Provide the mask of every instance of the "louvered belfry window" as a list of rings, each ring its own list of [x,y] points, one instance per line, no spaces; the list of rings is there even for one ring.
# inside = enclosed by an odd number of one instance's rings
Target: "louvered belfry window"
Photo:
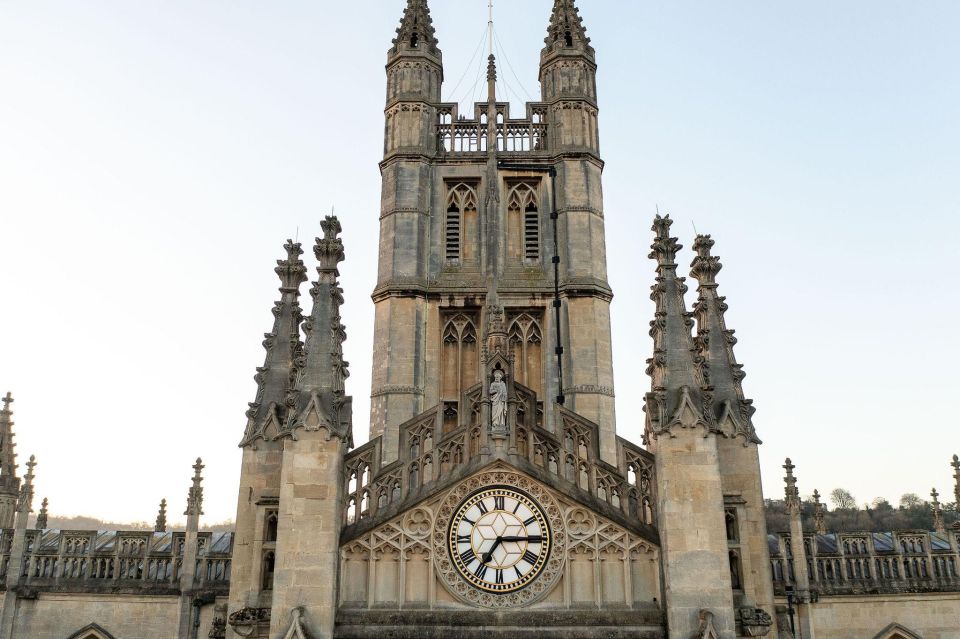
[[[540,217],[536,183],[522,182],[512,186],[509,191],[508,202],[508,229],[510,236],[508,240],[508,245],[511,256],[515,259],[527,263],[539,261],[541,248],[540,237]]]
[[[468,226],[472,228],[475,224],[477,205],[476,189],[471,185],[464,183],[457,183],[448,189],[446,212],[444,221],[445,257],[448,264],[458,264],[469,259],[473,253],[470,249],[471,243],[477,238],[468,238],[464,236]]]

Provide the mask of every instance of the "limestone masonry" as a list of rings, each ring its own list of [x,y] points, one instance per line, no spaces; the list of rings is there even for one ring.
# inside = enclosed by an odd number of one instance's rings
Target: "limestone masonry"
[[[784,463],[790,532],[767,534],[756,431],[717,280],[721,267],[710,235],[697,235],[688,254],[671,234],[671,218],[656,216],[652,226],[652,340],[643,442],[631,442],[617,436],[606,257],[594,50],[573,0],[555,0],[540,61],[541,99],[515,114],[496,94],[496,59],[488,58],[488,99],[463,113],[458,104],[441,102],[442,56],[426,0],[408,0],[388,55],[378,274],[368,443],[354,448],[352,401],[346,393],[339,271],[346,257],[339,221],[328,216],[313,249],[316,266],[307,315],[299,304],[308,273],[301,244],[288,241],[276,268],[281,287],[244,433],[235,533],[201,533],[203,463],[198,458],[188,492],[186,532],[167,532],[165,501],[154,532],[48,530],[46,502],[30,530],[36,462],[31,456],[22,477],[15,463],[11,395],[0,410],[0,639],[185,639],[231,637],[282,639],[580,638],[725,639],[748,637],[823,639],[960,639],[960,529],[947,527],[937,500],[934,531],[830,533],[818,508],[816,530],[803,530],[799,486],[792,461]],[[696,299],[681,274],[679,262],[690,259]],[[952,461],[960,500],[960,460]]]

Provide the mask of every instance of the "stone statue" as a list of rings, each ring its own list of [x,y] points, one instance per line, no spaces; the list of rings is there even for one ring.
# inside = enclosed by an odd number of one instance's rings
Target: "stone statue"
[[[496,369],[493,374],[493,380],[490,384],[489,393],[491,401],[491,416],[492,430],[495,432],[505,432],[507,428],[506,426],[507,410],[507,388],[503,378],[503,371]]]

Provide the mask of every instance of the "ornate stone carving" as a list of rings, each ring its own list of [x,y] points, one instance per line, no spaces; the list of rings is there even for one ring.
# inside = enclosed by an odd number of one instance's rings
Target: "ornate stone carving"
[[[261,629],[265,630],[269,628],[271,616],[271,608],[260,608],[246,607],[229,614],[228,622],[234,632],[242,637],[250,637],[260,633]]]
[[[491,430],[495,433],[507,433],[507,386],[504,380],[503,370],[497,369],[493,370],[493,378],[489,386],[489,395],[491,403]]]
[[[766,636],[773,624],[773,618],[764,610],[759,608],[747,607],[738,609],[738,614],[743,632],[744,636],[753,637]]]
[[[291,623],[288,630],[282,639],[310,639],[310,637],[303,627],[301,621],[304,611],[304,607],[296,607],[291,612]]]
[[[713,622],[714,614],[708,610],[704,609],[699,612],[699,626],[697,631],[690,639],[720,639],[720,635],[717,630]]]

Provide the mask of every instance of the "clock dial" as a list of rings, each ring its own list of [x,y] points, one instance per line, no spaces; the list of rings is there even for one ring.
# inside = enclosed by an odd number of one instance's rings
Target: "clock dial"
[[[465,580],[476,588],[493,593],[509,593],[523,588],[536,579],[548,561],[551,545],[550,529],[543,508],[524,492],[506,486],[497,486],[483,489],[466,498],[457,508],[451,520],[448,537],[448,546],[454,567]]]

